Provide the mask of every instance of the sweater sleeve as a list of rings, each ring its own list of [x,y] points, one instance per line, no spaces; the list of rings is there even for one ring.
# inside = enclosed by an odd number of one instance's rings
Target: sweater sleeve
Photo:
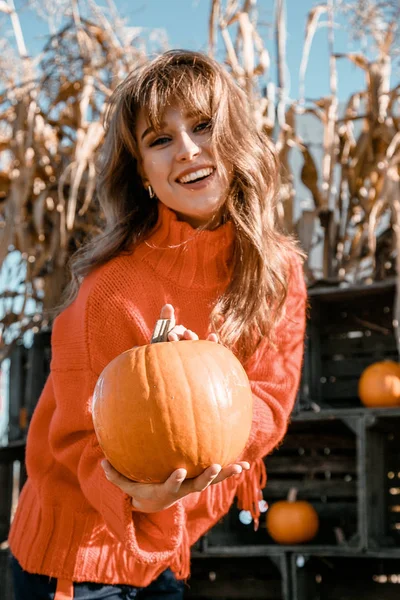
[[[239,482],[229,479],[209,488],[198,497],[185,499],[185,507],[188,513],[188,524],[191,544],[223,515],[228,511],[236,492],[238,506],[252,513],[255,528],[257,530],[260,512],[258,502],[262,497],[261,491],[266,482],[266,476],[263,458],[277,446],[285,434],[299,385],[302,364],[306,318],[306,290],[301,263],[296,262],[292,271],[286,303],[285,317],[279,325],[274,346],[265,344],[261,346],[246,370],[252,387],[254,402],[252,426],[248,442],[240,459],[249,461],[251,465],[250,471],[244,472]]]
[[[53,387],[55,406],[49,433],[50,445],[54,458],[66,468],[69,477],[76,478],[83,495],[94,510],[101,514],[110,532],[142,563],[153,564],[171,561],[181,549],[184,532],[184,512],[182,503],[178,502],[166,510],[150,514],[133,511],[129,496],[107,480],[100,463],[104,455],[98,444],[92,421],[92,397],[98,376],[103,368],[116,356],[134,345],[143,343],[133,316],[122,301],[110,292],[112,287],[93,285],[89,282],[83,284],[77,300],[60,315],[54,323],[52,341],[51,383]],[[103,292],[102,288],[108,289],[108,297]]]
[[[300,380],[304,349],[304,340],[306,321],[306,307],[307,295],[302,266],[298,260],[293,265],[285,308],[285,315],[278,327],[274,345],[269,344],[260,347],[248,368],[247,372],[253,392],[254,402],[252,426],[248,442],[241,459],[251,462],[265,456],[273,450],[283,438],[286,432],[290,415],[296,398]]]

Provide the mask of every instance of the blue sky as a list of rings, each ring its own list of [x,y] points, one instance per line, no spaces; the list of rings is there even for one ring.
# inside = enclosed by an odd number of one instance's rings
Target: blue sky
[[[166,30],[170,47],[207,50],[208,24],[210,0],[114,0],[121,15],[125,17],[129,25],[152,29],[157,28]],[[304,38],[306,20],[309,10],[318,3],[314,0],[287,0],[287,52],[288,74],[290,78],[289,98],[297,98],[299,93],[298,76]],[[316,32],[310,58],[306,78],[306,97],[316,98],[329,94],[329,64],[327,30],[324,26]],[[31,11],[26,8],[26,0],[16,0],[15,4],[20,10],[22,28],[29,51],[35,54],[43,45],[47,29],[45,23],[35,18]],[[347,60],[342,59],[338,63],[339,99],[344,100],[353,92],[364,88],[364,73]],[[272,35],[273,29],[273,0],[258,0],[259,22],[265,24],[259,30],[273,59],[275,54],[275,47]],[[340,52],[356,51],[358,48],[345,30],[343,17],[337,18],[338,26],[335,32],[335,51]],[[275,69],[271,68],[271,79],[275,82]],[[99,5],[106,2],[98,0]]]
[[[121,8],[138,4],[136,8],[127,8],[126,12],[130,15],[130,21],[149,27],[163,27],[167,30],[171,46],[203,50],[207,49],[209,11],[211,2],[207,0],[139,0],[130,5],[126,2],[118,1]],[[314,0],[286,0],[287,24],[287,56],[288,70],[291,84],[289,94],[293,99],[299,96],[298,75],[304,39],[308,11],[318,3]],[[306,95],[315,98],[329,93],[329,61],[327,37],[327,29],[323,27],[316,32],[306,77]],[[339,80],[339,95],[344,97],[364,85],[363,73],[348,61],[342,61],[338,66]],[[275,53],[275,45],[273,37],[273,24],[274,17],[272,0],[258,0],[259,22],[264,24],[259,30],[273,59]],[[337,40],[337,51],[345,52],[354,47],[343,29],[337,29],[335,33]],[[275,80],[275,70],[270,73]],[[223,50],[222,41],[218,47]]]

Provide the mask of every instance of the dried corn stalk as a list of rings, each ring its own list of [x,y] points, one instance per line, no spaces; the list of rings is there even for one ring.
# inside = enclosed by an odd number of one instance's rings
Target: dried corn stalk
[[[316,239],[323,238],[316,269],[307,262],[306,271],[309,284],[328,279],[331,283],[369,281],[393,272],[398,242],[387,234],[396,222],[393,204],[400,192],[398,181],[399,169],[399,145],[395,140],[400,128],[399,107],[399,86],[390,89],[391,62],[395,30],[394,11],[390,13],[392,20],[384,23],[381,16],[378,32],[372,21],[377,12],[370,12],[370,30],[376,33],[377,57],[370,61],[362,54],[340,54],[334,52],[335,5],[334,0],[315,6],[310,12],[306,25],[305,39],[300,70],[300,98],[296,102],[288,100],[285,81],[285,34],[284,1],[275,0],[278,75],[276,99],[264,92],[271,88],[264,83],[260,85],[260,73],[266,78],[269,74],[267,69],[251,76],[249,57],[259,54],[263,41],[258,33],[256,38],[255,9],[257,3],[235,3],[236,12],[231,2],[214,1],[212,15],[212,44],[215,48],[217,24],[226,48],[226,60],[237,82],[249,93],[258,125],[273,135],[281,158],[282,170],[281,202],[278,211],[283,226],[289,231],[297,231],[303,246],[311,255]],[[305,99],[304,79],[315,33],[323,17],[327,18],[328,39],[330,50],[330,95],[310,102]],[[343,115],[339,115],[337,92],[336,62],[343,59],[350,60],[365,72],[366,89],[351,96]],[[317,164],[310,150],[297,133],[296,122],[305,114],[313,115],[323,127],[321,160]],[[291,167],[290,154],[293,147],[302,153],[304,163],[297,175],[310,192],[314,207],[302,211],[295,187],[295,177]],[[252,28],[252,35],[237,27],[235,33],[238,38],[234,43],[229,29],[241,18],[244,12]],[[364,3],[355,3],[361,11]],[[278,115],[277,122],[268,115]]]
[[[95,175],[95,154],[103,139],[101,120],[107,100],[113,89],[135,65],[145,60],[144,41],[128,32],[123,40],[124,28],[109,21],[92,0],[84,16],[79,13],[77,3],[72,4],[71,20],[57,33],[51,36],[38,64],[27,57],[17,13],[10,1],[1,3],[0,10],[10,10],[22,68],[2,64],[0,103],[0,260],[3,264],[0,360],[7,355],[15,342],[27,330],[45,326],[44,311],[58,304],[66,279],[66,263],[73,250],[98,228],[102,218],[94,201]]]

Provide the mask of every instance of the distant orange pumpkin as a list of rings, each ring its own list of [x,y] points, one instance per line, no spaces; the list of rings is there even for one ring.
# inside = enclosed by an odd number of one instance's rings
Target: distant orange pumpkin
[[[296,490],[291,490],[287,500],[282,500],[274,503],[267,512],[266,523],[267,530],[269,534],[277,543],[285,545],[295,545],[304,543],[313,539],[317,533],[319,528],[319,520],[317,512],[309,502],[295,499]]]
[[[358,385],[358,392],[361,402],[368,407],[387,407],[400,405],[400,364],[394,361],[387,360],[374,363],[368,366],[361,374]]]

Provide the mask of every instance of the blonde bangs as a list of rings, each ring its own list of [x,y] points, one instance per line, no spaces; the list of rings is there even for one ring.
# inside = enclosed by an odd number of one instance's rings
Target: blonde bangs
[[[205,72],[203,64],[196,70],[193,65],[171,64],[165,64],[163,69],[154,68],[144,74],[143,78],[139,78],[138,85],[133,99],[136,107],[145,112],[150,124],[156,131],[161,129],[165,111],[172,106],[180,108],[189,116],[197,116],[211,120],[215,115],[215,111],[218,104],[218,100],[215,88],[220,86],[212,85],[216,78],[213,72]]]

